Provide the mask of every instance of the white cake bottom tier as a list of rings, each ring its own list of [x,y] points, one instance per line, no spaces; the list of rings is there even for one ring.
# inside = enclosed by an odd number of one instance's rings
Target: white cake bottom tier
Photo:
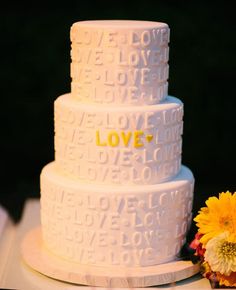
[[[185,241],[186,232],[191,221],[192,202],[193,198],[194,177],[189,169],[182,166],[180,173],[171,181],[156,185],[134,186],[109,186],[80,183],[58,174],[54,162],[44,167],[41,176],[41,217],[43,238],[45,246],[56,255],[68,260],[82,264],[102,266],[149,266],[167,262],[175,259]]]
[[[90,104],[82,104],[72,99],[70,94],[59,96],[55,102],[55,159],[58,170],[64,175],[76,179],[80,182],[84,180],[94,184],[133,185],[155,184],[165,182],[171,179],[178,174],[181,166],[182,140],[183,123],[182,119],[183,115],[183,104],[179,99],[169,96],[164,103],[151,106],[122,107],[98,106]]]

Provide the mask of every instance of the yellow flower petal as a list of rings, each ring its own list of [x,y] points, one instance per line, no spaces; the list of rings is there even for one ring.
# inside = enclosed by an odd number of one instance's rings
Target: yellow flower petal
[[[218,272],[217,273],[217,279],[219,282],[220,286],[224,286],[222,285],[229,287],[235,287],[236,285],[236,272],[231,272],[231,274],[227,276],[225,275],[223,275]]]

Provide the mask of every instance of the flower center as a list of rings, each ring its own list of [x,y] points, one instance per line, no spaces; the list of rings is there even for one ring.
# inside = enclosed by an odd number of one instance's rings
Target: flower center
[[[225,258],[231,258],[236,257],[236,243],[233,243],[225,241],[221,246],[220,248],[220,252],[224,257]]]
[[[228,216],[223,216],[225,217],[220,217],[220,218],[219,222],[221,226],[225,229],[231,230],[229,231],[232,232],[233,230],[232,218]]]

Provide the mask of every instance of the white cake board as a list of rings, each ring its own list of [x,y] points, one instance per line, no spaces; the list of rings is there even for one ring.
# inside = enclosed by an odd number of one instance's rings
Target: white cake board
[[[60,258],[54,255],[43,246],[40,228],[36,228],[28,232],[23,241],[21,249],[23,258],[26,263],[35,270],[49,277],[66,282],[91,286],[112,287],[143,287],[167,284],[176,282],[190,277],[199,272],[199,265],[193,264],[189,261],[177,261],[164,264],[146,267],[119,268],[88,266],[70,262]]]

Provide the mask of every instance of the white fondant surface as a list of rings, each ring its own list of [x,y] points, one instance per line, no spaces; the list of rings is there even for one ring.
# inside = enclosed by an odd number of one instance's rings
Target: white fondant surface
[[[125,267],[112,269],[108,266],[101,267],[101,266],[82,265],[77,263],[69,262],[54,255],[45,248],[43,244],[40,228],[35,228],[27,233],[23,241],[21,249],[25,262],[35,270],[49,277],[66,282],[80,284],[80,289],[82,290],[81,284],[84,285],[107,287],[100,290],[114,288],[118,289],[123,288],[128,289],[136,287],[140,288],[165,284],[174,283],[180,289],[176,282],[187,278],[199,272],[199,264],[194,264],[190,261],[175,261],[164,264],[145,267],[137,267],[129,268]],[[195,285],[192,288],[189,280],[186,284],[187,289],[202,289],[203,284]],[[54,289],[58,289],[56,285],[47,283],[48,288],[42,287],[40,289]],[[68,289],[72,290],[71,285],[69,288],[65,286],[61,285],[60,289]],[[165,289],[173,289],[172,287],[164,286]],[[43,284],[41,283],[34,283],[34,286]],[[21,288],[25,290],[29,288]],[[40,282],[36,280],[35,282]]]
[[[140,29],[144,30],[145,29],[164,28],[168,28],[167,24],[162,22],[148,21],[128,20],[88,20],[84,21],[75,22],[72,27],[76,27],[79,29],[80,27],[84,27],[90,29],[92,28],[96,30],[96,29],[103,28],[107,30],[109,29],[116,28],[128,30],[131,29]]]
[[[185,240],[185,236],[191,219],[191,215],[194,179],[191,171],[183,166],[178,176],[171,181],[162,184],[133,187],[107,186],[88,184],[80,184],[61,175],[56,170],[55,163],[51,163],[44,168],[41,175],[41,216],[43,237],[46,247],[55,254],[68,260],[82,264],[106,266],[148,266],[163,263],[174,260]]]
[[[84,182],[91,182],[94,184],[106,184],[139,185],[160,183],[169,180],[179,172],[181,164],[183,121],[182,123],[183,111],[183,105],[181,101],[173,97],[168,97],[165,102],[155,105],[130,107],[108,106],[98,106],[79,103],[72,98],[70,94],[59,97],[55,102],[55,158],[58,169],[68,176]]]
[[[72,80],[71,87],[73,97],[82,102],[89,103],[129,105],[136,105],[155,104],[159,103],[165,99],[168,93],[168,64],[169,50],[168,46],[169,38],[169,29],[167,24],[163,23],[143,21],[126,21],[87,21],[74,23],[71,29],[71,56],[72,60],[71,67],[71,76]]]
[[[174,260],[184,242],[189,223],[191,223],[194,179],[190,170],[181,165],[183,119],[183,105],[181,101],[168,95],[168,81],[169,29],[167,24],[163,23],[140,21],[119,21],[84,21],[73,24],[71,31],[71,93],[59,97],[55,102],[55,161],[44,168],[41,175],[41,214],[43,241],[46,248],[58,257],[79,265],[120,268],[147,267],[164,263]]]

